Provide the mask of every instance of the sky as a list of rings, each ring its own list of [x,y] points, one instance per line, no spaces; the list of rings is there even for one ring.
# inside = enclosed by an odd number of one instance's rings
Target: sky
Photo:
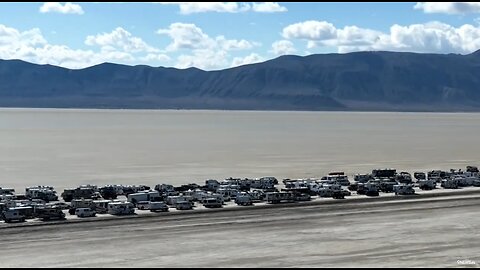
[[[480,49],[480,3],[468,2],[338,3],[331,2],[311,3],[267,2],[205,2],[201,3],[173,2],[134,3],[122,2],[103,3],[61,2],[13,3],[1,2],[0,7],[0,59],[18,59],[39,64],[48,64],[75,69],[83,68],[107,62],[131,65],[144,65],[183,68],[195,67],[205,70],[217,70],[264,61],[288,54],[305,55],[324,53],[345,53],[357,51],[402,51],[426,53],[445,53],[468,54]]]

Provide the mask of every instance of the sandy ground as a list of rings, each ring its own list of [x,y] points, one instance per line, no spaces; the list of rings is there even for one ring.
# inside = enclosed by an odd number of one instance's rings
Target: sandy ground
[[[391,168],[412,173],[416,171],[463,169],[468,165],[479,165],[480,155],[478,140],[480,113],[454,113],[314,112],[165,110],[73,110],[51,109],[0,109],[0,186],[4,188],[15,188],[17,193],[24,193],[27,186],[52,185],[60,195],[65,188],[74,188],[82,184],[104,185],[109,184],[145,184],[153,187],[157,184],[165,183],[180,185],[194,182],[203,185],[208,178],[220,180],[230,177],[252,178],[275,175],[276,179],[321,177],[332,171],[344,171],[352,180],[355,173],[370,173],[372,169]]]
[[[0,257],[1,267],[312,267],[476,267],[480,262],[480,217],[477,213],[480,208],[480,195],[464,195],[393,201],[376,201],[360,203],[353,201],[330,205],[322,204],[296,205],[274,209],[265,209],[253,207],[238,211],[220,211],[215,213],[197,212],[181,215],[159,215],[148,218],[116,219],[42,226],[0,227],[1,247]],[[459,265],[458,260],[469,260],[477,265]]]

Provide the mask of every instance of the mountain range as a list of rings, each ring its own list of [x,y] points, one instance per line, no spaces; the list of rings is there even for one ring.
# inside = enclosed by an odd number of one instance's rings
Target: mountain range
[[[375,51],[340,54],[319,54],[304,56],[285,55],[265,62],[214,71],[206,71],[195,68],[181,69],[140,65],[134,66],[105,63],[82,69],[75,70],[49,65],[39,65],[17,60],[0,60],[0,107],[102,108],[175,109],[240,109],[263,110],[324,110],[439,111],[480,111],[480,50],[468,55],[452,54],[430,54]]]

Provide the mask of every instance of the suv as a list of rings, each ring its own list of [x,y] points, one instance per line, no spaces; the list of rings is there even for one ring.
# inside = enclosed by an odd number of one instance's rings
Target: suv
[[[1,216],[5,221],[7,223],[9,223],[13,221],[25,222],[25,218],[26,219],[24,215],[20,213],[20,211],[16,209],[8,209],[2,213]]]
[[[211,198],[207,198],[202,201],[203,206],[207,208],[221,208],[223,204],[222,203],[219,199],[213,197]]]
[[[92,208],[78,208],[75,210],[75,214],[79,217],[95,217],[96,215],[96,211],[91,209]]]
[[[135,204],[138,209],[141,210],[149,210],[150,208],[150,201],[140,201]]]
[[[177,202],[176,205],[176,209],[179,210],[191,210],[193,207],[192,203],[188,201],[180,201],[182,202]]]
[[[150,202],[149,206],[149,210],[152,212],[167,212],[169,211],[169,207],[163,202]]]
[[[45,221],[53,219],[65,220],[65,213],[63,213],[61,209],[56,207],[48,207],[44,208],[40,208],[36,209],[36,217],[41,219]]]

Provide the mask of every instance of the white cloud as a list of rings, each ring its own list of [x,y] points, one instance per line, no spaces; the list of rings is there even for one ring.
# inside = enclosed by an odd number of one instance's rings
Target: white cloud
[[[386,50],[433,53],[457,53],[468,54],[480,48],[480,28],[469,24],[456,27],[440,22],[431,22],[423,24],[416,24],[405,26],[395,24],[391,27],[389,32],[385,33],[370,29],[360,28],[356,26],[347,26],[342,29],[335,28],[332,24],[325,22],[308,21],[287,26],[283,30],[284,37],[291,39],[300,39],[307,40],[307,48],[311,49],[317,47],[336,47],[339,53],[366,50]]]
[[[130,50],[130,46],[135,49],[140,47],[132,45],[124,44],[120,42],[121,46],[104,40],[96,40],[101,47],[99,51],[74,49],[64,45],[49,44],[37,27],[23,32],[13,28],[0,24],[0,59],[18,59],[39,64],[49,64],[74,69],[87,67],[105,62],[113,62],[127,64],[136,64],[140,61],[145,61],[150,63],[167,62],[170,60],[168,56],[157,53],[151,52],[145,55],[149,50],[145,50],[144,54],[136,55],[127,50],[123,50],[124,47]]]
[[[42,35],[40,29],[36,28],[22,32],[21,32],[16,29],[5,26],[0,24],[0,47],[8,47],[12,48],[16,45],[29,46],[43,45],[47,43],[45,39]]]
[[[288,40],[278,40],[280,41],[276,41],[272,44],[272,48],[271,52],[276,55],[281,55],[294,54],[296,51],[292,42]]]
[[[250,11],[257,12],[268,13],[279,12],[283,12],[287,11],[286,7],[281,6],[276,2],[265,2],[249,4],[249,3],[224,2],[161,2],[160,2],[156,3],[167,5],[178,5],[180,9],[180,13],[185,15],[189,14],[198,13],[208,12],[231,13],[237,13]]]
[[[84,12],[81,6],[77,4],[73,4],[69,2],[68,2],[63,5],[61,3],[57,2],[46,2],[40,7],[39,11],[42,13],[50,13],[50,12],[66,14],[84,14]]]
[[[259,44],[255,42],[250,42],[246,40],[242,39],[243,40],[239,40],[231,39],[233,40],[228,40],[223,36],[217,36],[216,39],[217,44],[225,50],[229,51],[230,50],[245,50],[250,49],[257,45]]]
[[[251,53],[251,54],[245,57],[235,57],[232,62],[231,66],[233,67],[250,64],[256,63],[264,61],[264,58],[259,55],[255,53]]]
[[[195,49],[215,46],[215,42],[198,27],[194,24],[180,23],[177,22],[170,25],[168,29],[161,29],[157,30],[157,34],[166,34],[173,40],[171,44],[167,46],[167,51],[175,51],[181,49]]]
[[[416,24],[407,26],[393,25],[390,29],[390,34],[373,45],[375,46],[396,48],[403,51],[427,52],[450,53],[470,53],[480,48],[480,28],[467,24],[461,26],[457,28],[440,22],[431,22],[426,24]]]
[[[145,56],[140,58],[141,61],[149,62],[154,61],[167,62],[171,60],[171,59],[168,55],[162,54],[161,54],[150,53]]]
[[[336,32],[336,28],[331,23],[324,21],[316,21],[310,20],[312,21],[308,21],[292,24],[284,28],[282,34],[284,38],[291,39],[295,38],[296,39],[321,40],[330,39],[335,37]]]
[[[51,44],[47,41],[38,28],[22,31],[0,24],[0,59],[18,59],[39,64],[49,64],[74,69],[87,67],[105,62],[113,62],[123,64],[132,64],[165,65],[169,64],[180,68],[195,67],[210,70],[231,67],[232,58],[229,52],[249,50],[260,44],[242,39],[228,39],[224,36],[210,37],[195,25],[183,24],[172,25],[165,33],[170,35],[174,41],[169,46],[173,55],[177,52],[183,52],[178,56],[166,55],[160,50],[149,45],[139,38],[134,36],[123,28],[119,27],[110,32],[87,36],[84,43],[93,47],[87,50],[79,49],[74,49],[64,45]],[[260,56],[253,54],[246,57],[241,61],[237,59],[234,63],[247,63],[259,61]]]
[[[159,2],[160,4],[177,5],[179,6],[181,14],[187,14],[207,12],[217,12],[234,13],[246,11],[250,9],[250,6],[246,4],[240,5],[234,2],[187,2],[183,3],[179,2],[180,3],[174,2]]]
[[[281,6],[276,2],[264,2],[262,3],[253,3],[252,8],[253,11],[258,12],[268,13],[279,12],[286,12],[287,10],[287,8],[283,6]]]
[[[370,45],[378,40],[377,39],[384,33],[370,29],[360,28],[356,26],[347,26],[342,29],[338,29],[337,32],[336,45],[341,45],[350,46],[354,45],[357,46],[366,45]]]
[[[145,51],[148,52],[158,52],[158,49],[156,49],[146,43],[140,38],[132,36],[132,34],[120,27],[118,27],[110,33],[106,33],[98,34],[94,36],[91,35],[86,37],[85,44],[91,46],[97,45],[100,46],[106,50],[120,49],[126,52],[131,52],[133,53]]]
[[[457,14],[476,13],[480,13],[480,3],[474,2],[417,2],[414,7],[414,9],[418,9],[422,10],[426,13],[436,13]]]
[[[159,29],[156,33],[163,35],[168,35],[173,41],[166,47],[166,51],[173,52],[184,50],[189,50],[191,54],[183,54],[178,57],[176,67],[183,68],[195,66],[194,67],[205,69],[215,69],[227,67],[228,63],[227,59],[230,57],[229,52],[232,51],[247,50],[251,49],[255,46],[259,46],[258,43],[245,40],[228,39],[222,35],[213,38],[203,32],[203,30],[194,24],[182,23],[172,23],[167,29]]]
[[[177,63],[174,67],[181,68],[196,67],[202,69],[209,70],[223,68],[228,65],[227,58],[228,60],[228,52],[221,50],[218,51],[206,49],[200,49],[198,50],[194,50],[192,55],[180,55],[177,59]]]

